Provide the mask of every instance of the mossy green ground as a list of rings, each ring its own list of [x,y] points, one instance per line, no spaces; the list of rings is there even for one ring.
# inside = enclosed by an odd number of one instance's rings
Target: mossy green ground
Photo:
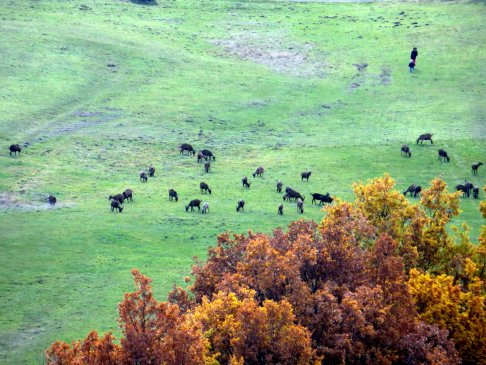
[[[143,6],[125,1],[25,1],[2,1],[0,5],[0,80],[0,145],[3,151],[0,155],[0,364],[42,364],[42,352],[53,340],[71,341],[85,336],[90,329],[117,332],[117,304],[132,287],[130,269],[137,268],[154,279],[156,298],[163,300],[173,284],[183,285],[183,277],[189,274],[193,256],[203,257],[220,232],[270,231],[300,217],[321,220],[323,213],[309,202],[310,192],[328,192],[346,200],[352,199],[352,183],[390,173],[401,191],[414,182],[425,187],[434,177],[442,176],[451,188],[465,179],[482,186],[486,184],[486,167],[480,167],[478,177],[471,174],[470,164],[486,159],[486,128],[485,3],[481,1],[344,3],[269,1],[159,1],[155,6]],[[285,203],[284,217],[275,214],[282,198],[274,189],[278,179],[307,195],[304,215],[298,215],[294,203]],[[178,145],[185,142],[214,151],[216,158],[208,175],[192,156],[179,155]],[[462,215],[453,223],[468,222],[476,241],[481,223],[477,200],[470,198],[461,200]],[[127,204],[122,214],[110,213],[107,196],[128,188],[134,189],[134,203]],[[210,214],[186,213],[183,206],[196,197],[210,202]],[[267,169],[262,179],[252,179],[251,190],[243,190],[240,179],[261,165]],[[139,182],[138,172],[152,164],[158,169],[145,185]],[[413,45],[419,48],[416,73],[410,74],[407,66]],[[29,144],[18,157],[10,157],[7,147],[12,143]],[[434,133],[434,145],[415,145],[418,134]],[[444,148],[452,158],[449,164],[437,162],[437,148]],[[167,190],[174,187],[182,197],[178,204],[167,200]],[[199,181],[206,181],[214,191],[210,197],[199,193]],[[411,160],[400,155],[400,145],[409,143],[413,154]],[[245,213],[237,214],[235,208],[238,198],[246,199]],[[46,197],[54,193],[59,201],[54,209],[47,206]],[[313,170],[309,183],[300,181],[300,171]]]

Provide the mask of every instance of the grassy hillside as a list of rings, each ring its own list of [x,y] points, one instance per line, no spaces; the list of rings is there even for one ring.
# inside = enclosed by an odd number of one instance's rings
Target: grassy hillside
[[[162,1],[148,7],[121,0],[86,1],[25,0],[0,2],[0,80],[0,227],[0,364],[42,364],[42,351],[57,338],[71,342],[95,328],[102,332],[117,329],[117,304],[131,287],[130,269],[136,267],[152,278],[158,299],[163,299],[174,283],[182,285],[195,255],[203,258],[219,232],[269,231],[299,218],[294,203],[286,203],[283,217],[275,213],[283,198],[274,190],[277,179],[307,195],[304,218],[321,220],[320,206],[310,204],[309,193],[328,192],[343,199],[352,199],[352,182],[391,173],[401,191],[414,182],[423,186],[439,175],[452,187],[466,179],[478,185],[486,185],[486,167],[481,167],[477,176],[471,175],[470,163],[486,160],[486,65],[485,3],[481,1],[344,3],[275,1]],[[185,142],[212,150],[217,157],[208,175],[192,156],[180,155],[178,146]],[[469,222],[475,241],[482,223],[478,210],[479,201],[471,198],[461,201],[462,214],[454,223]],[[108,196],[130,187],[134,190],[134,203],[127,204],[122,214],[110,213]],[[196,197],[210,202],[210,214],[186,213],[183,206]],[[138,172],[153,164],[157,174],[144,185],[139,181]],[[411,50],[415,45],[419,51],[416,72],[410,75],[407,67]],[[434,144],[415,145],[418,134],[434,132]],[[19,157],[9,157],[8,145],[19,142],[24,149]],[[437,162],[437,148],[444,148],[452,158],[449,164]],[[214,194],[207,197],[198,191],[201,180],[210,184]],[[177,203],[168,201],[167,190],[174,187],[182,198]],[[400,145],[409,143],[413,155],[411,160],[400,155]],[[260,164],[267,169],[262,179],[251,179],[251,174]],[[236,213],[235,207],[239,198],[246,199],[245,213]],[[251,190],[243,190],[240,179],[246,175],[252,180]],[[300,182],[300,171],[313,170],[309,182]],[[48,194],[57,195],[58,203],[53,209],[46,203]]]

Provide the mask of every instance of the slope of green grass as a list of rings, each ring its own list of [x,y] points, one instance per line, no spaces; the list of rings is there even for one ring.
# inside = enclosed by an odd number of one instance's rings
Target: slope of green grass
[[[471,175],[470,164],[486,160],[486,109],[483,96],[486,89],[484,3],[474,1],[346,3],[271,1],[158,1],[157,6],[143,6],[124,1],[29,1],[0,3],[0,80],[0,144],[3,150],[0,154],[0,362],[5,364],[42,363],[42,351],[56,339],[70,341],[82,337],[91,329],[117,332],[117,304],[131,287],[130,269],[136,267],[154,279],[155,293],[161,301],[174,284],[183,285],[183,277],[189,274],[193,256],[203,257],[220,232],[268,231],[301,217],[320,221],[323,213],[306,198],[305,215],[297,215],[295,203],[285,203],[284,217],[275,214],[282,199],[274,187],[278,178],[309,197],[312,192],[330,193],[344,199],[352,199],[352,183],[390,173],[401,191],[414,182],[426,186],[434,177],[442,176],[451,188],[465,179],[482,186],[486,184],[486,167],[480,167],[478,176]],[[208,175],[192,156],[178,154],[178,145],[185,142],[214,151],[216,158]],[[468,221],[475,241],[481,224],[477,200],[463,198],[457,224]],[[121,214],[110,213],[108,196],[130,187],[134,190],[134,199]],[[196,197],[210,202],[210,214],[186,213],[183,206]],[[250,175],[261,164],[266,170],[263,178],[252,180],[251,190],[242,189],[241,178]],[[408,73],[408,55],[414,45],[420,50],[415,74]],[[152,164],[157,168],[156,176],[142,185],[137,174]],[[435,144],[415,145],[418,134],[433,132]],[[10,158],[7,147],[14,142],[25,146],[20,156]],[[444,148],[452,158],[449,164],[437,162],[437,148]],[[414,157],[408,159],[398,153],[403,142],[410,145]],[[168,201],[167,190],[174,187],[182,197],[178,203]],[[211,196],[199,193],[199,181],[206,181],[214,191]],[[47,206],[46,197],[54,193],[59,199],[55,209]],[[235,213],[236,202],[241,198],[246,200],[245,213]],[[300,182],[300,171],[313,171],[309,182]]]

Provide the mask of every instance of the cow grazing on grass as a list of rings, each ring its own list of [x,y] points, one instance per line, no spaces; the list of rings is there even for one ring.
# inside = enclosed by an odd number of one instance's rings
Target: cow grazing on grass
[[[244,209],[245,201],[242,199],[240,199],[237,204],[236,211],[239,212],[241,208],[242,211],[244,211]]]
[[[413,184],[412,183],[403,193],[403,194],[405,197],[407,193],[410,193],[410,196],[413,196],[415,199],[419,193],[420,193],[422,189],[421,186]]]
[[[209,204],[206,202],[203,203],[203,204],[201,213],[204,214],[209,213]]]
[[[313,198],[312,200],[312,204],[313,204],[318,201],[319,203],[320,204],[327,203],[331,204],[333,200],[329,193],[323,194],[318,193],[314,193],[312,194],[311,194]]]
[[[54,206],[56,204],[57,200],[57,198],[55,196],[51,195],[48,196],[48,201],[51,206]]]
[[[123,209],[123,208],[120,202],[116,200],[111,200],[111,211],[114,212],[114,210],[118,210],[119,213],[121,213]]]
[[[254,178],[258,176],[259,177],[261,177],[263,174],[265,170],[264,167],[260,166],[260,168],[259,166],[253,174],[252,174]]]
[[[114,195],[110,195],[108,199],[109,200],[113,200],[117,201],[121,204],[123,204],[125,198],[123,194],[118,194]]]
[[[433,144],[433,142],[432,138],[433,134],[427,133],[423,134],[421,134],[418,138],[416,142],[418,145],[419,141],[422,145],[423,141],[430,140],[431,144]]]
[[[127,189],[121,194],[124,196],[124,200],[126,200],[130,202],[133,201],[133,191],[131,189]]]
[[[302,182],[305,178],[308,182],[310,175],[311,177],[311,171],[304,171],[306,172],[302,172],[301,175],[301,180]]]
[[[284,205],[282,204],[280,204],[278,208],[278,213],[279,215],[283,215],[283,213]]]
[[[168,191],[169,195],[169,201],[172,201],[174,198],[177,203],[178,199],[178,195],[177,192],[173,189],[169,189]]]
[[[210,161],[206,161],[208,162],[205,162],[204,167],[206,173],[209,173],[210,171],[211,164]]]
[[[288,200],[290,201],[292,199],[301,199],[303,202],[305,199],[305,197],[298,192],[289,187],[286,187],[286,192],[283,197],[283,200]]]
[[[474,186],[473,191],[473,195],[474,199],[478,199],[479,195],[479,188],[478,186]]]
[[[474,175],[476,175],[478,171],[479,166],[483,165],[483,163],[481,162],[476,163],[472,164],[472,171]]]
[[[411,157],[411,153],[410,149],[408,145],[402,145],[401,150],[401,155],[403,152],[406,156]]]
[[[303,201],[299,198],[296,200],[297,208],[297,212],[301,214],[305,213],[304,212],[304,205]]]
[[[211,190],[208,185],[207,183],[203,182],[200,183],[200,188],[201,192],[202,192],[206,191],[204,192],[211,194]]]
[[[442,149],[439,149],[438,152],[438,160],[440,161],[444,161],[449,162],[450,160],[450,159],[446,151]]]
[[[145,171],[141,171],[139,177],[140,175],[140,181],[145,182],[147,182],[148,178],[146,173]]]
[[[195,149],[189,144],[185,143],[180,145],[180,153],[182,154],[186,152],[189,154],[195,155],[196,153]]]
[[[200,163],[204,160],[208,160],[207,159],[201,152],[198,152],[197,157],[197,162]]]
[[[282,189],[283,185],[281,181],[280,180],[278,181],[276,187],[277,185],[277,192],[280,193],[282,192]]]
[[[13,152],[15,155],[20,154],[21,150],[21,148],[19,144],[11,144],[9,148],[10,156],[11,156]]]
[[[469,199],[470,193],[470,189],[464,184],[459,184],[455,186],[456,190],[457,191],[461,191],[463,193],[463,197],[468,197]]]
[[[201,153],[204,157],[206,159],[215,161],[215,157],[211,151],[204,149],[200,151]]]
[[[155,172],[155,168],[152,166],[150,166],[148,172],[149,170],[149,175],[150,177],[154,177]]]
[[[198,211],[200,211],[200,207],[201,201],[202,200],[196,199],[193,200],[192,199],[186,207],[185,206],[186,212],[189,210],[190,207],[191,211],[193,211],[195,206],[196,207],[198,208]]]
[[[470,193],[473,189],[474,187],[474,185],[466,180],[465,181],[464,185],[466,188],[467,189],[469,190]]]
[[[243,187],[250,188],[250,184],[252,184],[248,182],[248,178],[246,176],[242,178],[242,183]]]

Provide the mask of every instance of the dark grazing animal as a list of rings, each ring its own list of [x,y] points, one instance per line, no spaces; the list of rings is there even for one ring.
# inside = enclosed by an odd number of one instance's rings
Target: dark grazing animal
[[[172,201],[174,198],[177,203],[178,199],[178,195],[177,192],[173,189],[169,189],[168,191],[169,195],[169,201]]]
[[[200,152],[198,152],[197,158],[197,162],[199,163],[203,161],[203,159],[206,160],[208,159]]]
[[[465,181],[464,185],[466,188],[467,189],[469,190],[470,193],[473,189],[474,187],[474,185],[466,180]]]
[[[133,191],[130,189],[126,189],[122,194],[124,198],[124,200],[131,201],[133,201]]]
[[[302,172],[301,175],[301,180],[302,182],[305,178],[308,182],[310,175],[311,177],[311,171],[305,171],[307,172]]]
[[[55,196],[51,195],[49,195],[48,198],[49,203],[52,207],[53,206],[56,204],[57,200],[57,198]]]
[[[201,213],[204,214],[208,213],[209,211],[209,204],[206,202],[203,203],[203,204]]]
[[[258,176],[259,177],[261,177],[263,174],[265,170],[264,167],[260,166],[260,168],[259,166],[253,174],[252,174],[254,178]]]
[[[140,181],[145,182],[147,182],[148,179],[145,171],[141,171],[139,177],[140,175]]]
[[[463,197],[468,197],[469,199],[470,193],[470,189],[464,184],[459,184],[455,187],[457,191],[461,191],[463,193]]]
[[[478,171],[479,166],[483,165],[483,163],[481,162],[476,163],[472,164],[472,171],[474,175],[476,175]]]
[[[189,144],[185,143],[180,145],[180,153],[188,152],[186,153],[190,154],[195,155],[196,153],[195,149]]]
[[[320,204],[327,203],[331,204],[333,200],[329,193],[323,194],[318,193],[314,193],[312,194],[311,194],[313,198],[312,201],[312,205],[313,203],[318,201],[319,203]]]
[[[423,141],[430,140],[431,144],[433,144],[433,142],[432,138],[433,134],[427,133],[423,134],[421,134],[418,138],[416,142],[418,144],[420,141],[421,145]]]
[[[304,205],[303,201],[299,198],[296,200],[297,208],[297,212],[303,214],[304,212]]]
[[[122,213],[123,208],[120,202],[116,200],[111,200],[111,211],[114,212],[114,210],[118,210],[118,212]]]
[[[237,204],[236,211],[239,212],[241,208],[242,211],[244,211],[244,207],[245,203],[243,199],[240,199]]]
[[[408,145],[402,145],[401,150],[401,154],[404,153],[405,153],[406,156],[411,157],[411,153],[410,149]]]
[[[410,193],[410,196],[413,196],[415,199],[419,193],[420,193],[422,189],[421,186],[413,184],[412,183],[403,193],[403,194],[405,197],[407,193]]]
[[[298,192],[289,187],[286,187],[286,192],[283,197],[283,200],[297,199],[299,198],[300,199],[303,201],[305,200],[305,197]]]
[[[150,166],[148,172],[149,170],[149,176],[152,177],[154,176],[155,172],[155,168],[152,166]]]
[[[283,185],[281,181],[279,180],[277,183],[277,192],[281,193]]]
[[[190,207],[192,212],[196,206],[198,209],[199,212],[200,210],[200,208],[201,200],[197,199],[193,199],[195,200],[191,200],[187,206],[185,208],[187,213]]]
[[[108,199],[109,200],[113,200],[117,201],[121,204],[123,204],[124,200],[124,198],[125,198],[123,194],[118,194],[114,195],[110,195]]]
[[[211,151],[204,149],[200,151],[203,156],[207,159],[215,161],[215,157]]]
[[[441,161],[443,160],[449,163],[450,159],[446,151],[442,149],[439,149],[438,152],[438,160]]]
[[[478,186],[474,186],[473,191],[473,195],[474,199],[478,199],[479,195],[479,188]]]
[[[252,184],[248,182],[248,178],[246,176],[242,178],[242,183],[243,187],[250,188],[250,184]]]
[[[9,149],[10,153],[10,157],[11,156],[13,152],[16,156],[17,152],[19,155],[21,151],[21,148],[19,144],[13,144],[11,145],[10,145]]]
[[[208,185],[207,183],[203,182],[200,183],[200,188],[201,192],[207,191],[205,192],[211,194],[211,190]]]
[[[205,162],[204,167],[206,173],[209,173],[211,165],[210,161],[206,161],[208,162]]]
[[[278,213],[279,215],[283,215],[283,213],[284,205],[282,204],[280,204],[278,208]]]

